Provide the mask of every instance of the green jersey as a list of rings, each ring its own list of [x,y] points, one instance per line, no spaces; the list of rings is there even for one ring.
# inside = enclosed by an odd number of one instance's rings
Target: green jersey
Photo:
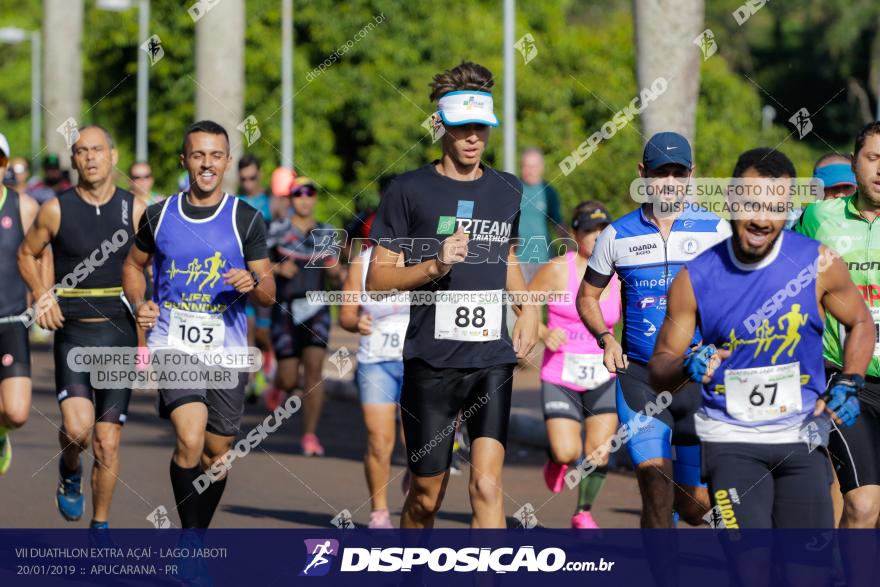
[[[862,217],[855,205],[857,194],[846,197],[818,202],[806,208],[794,230],[819,241],[839,253],[849,269],[851,278],[862,294],[875,322],[875,343],[873,357],[867,371],[868,376],[880,377],[880,221],[875,232],[872,223]],[[823,337],[824,357],[829,361],[839,366],[843,366],[843,343],[845,336],[843,328],[832,315],[827,315],[825,332]]]

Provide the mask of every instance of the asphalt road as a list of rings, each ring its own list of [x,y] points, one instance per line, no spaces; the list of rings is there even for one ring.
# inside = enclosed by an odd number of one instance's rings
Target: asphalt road
[[[224,497],[214,519],[213,527],[232,528],[264,527],[271,528],[328,527],[339,512],[348,509],[356,525],[366,525],[371,510],[363,471],[365,431],[359,408],[354,402],[328,398],[318,432],[328,454],[322,458],[306,458],[299,453],[300,417],[296,414],[246,457],[235,461]],[[26,426],[13,434],[14,458],[10,472],[0,479],[0,527],[62,528],[87,526],[90,513],[90,491],[86,485],[86,514],[79,523],[65,522],[54,505],[59,453],[57,437],[60,415],[54,396],[53,366],[50,352],[44,347],[33,352],[34,395],[32,413]],[[110,519],[111,527],[152,528],[148,516],[162,505],[169,512],[171,521],[178,525],[167,469],[174,441],[171,425],[155,415],[155,393],[138,392],[133,398],[123,434],[120,472]],[[544,486],[541,470],[545,457],[544,450],[513,443],[509,444],[504,477],[505,507],[510,527],[517,527],[515,513],[528,504],[540,525],[547,527],[568,527],[576,499],[574,490],[553,495]],[[634,476],[611,473],[594,507],[594,516],[601,527],[637,527],[640,503]],[[463,475],[452,477],[436,527],[466,527],[470,520],[466,469]],[[522,408],[535,409],[537,402],[537,370],[532,367],[516,375],[514,404]],[[395,453],[389,499],[393,522],[397,525],[403,498],[400,488],[405,458],[399,442]],[[247,408],[243,429],[256,426],[267,414],[261,405],[252,405]],[[334,332],[336,345],[352,343],[344,334]],[[94,459],[87,455],[83,461],[88,472]]]

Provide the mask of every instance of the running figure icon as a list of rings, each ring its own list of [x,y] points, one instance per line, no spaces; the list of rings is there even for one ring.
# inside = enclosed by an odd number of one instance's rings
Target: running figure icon
[[[329,559],[324,556],[335,554],[335,553],[331,546],[331,541],[328,540],[324,542],[317,544],[311,554],[315,557],[312,560],[303,570],[303,575],[308,575],[309,570],[318,566],[329,563]]]

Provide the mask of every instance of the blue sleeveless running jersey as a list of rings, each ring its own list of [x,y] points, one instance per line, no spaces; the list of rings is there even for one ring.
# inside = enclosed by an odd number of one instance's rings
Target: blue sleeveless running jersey
[[[763,443],[796,442],[802,439],[798,433],[804,423],[811,421],[817,398],[825,391],[824,370],[822,354],[822,337],[824,326],[817,301],[816,282],[820,242],[784,230],[767,258],[755,264],[743,264],[734,257],[732,238],[719,243],[687,265],[699,311],[699,323],[704,343],[733,351],[707,384],[702,386],[703,407],[695,422],[701,439]],[[715,427],[709,420],[724,424]]]
[[[658,227],[645,216],[643,206],[623,216],[604,229],[597,240],[588,266],[599,274],[609,276],[616,272],[621,280],[623,316],[623,349],[629,359],[647,363],[653,353],[657,334],[665,317],[668,289],[681,267],[696,256],[730,235],[730,227],[727,221],[702,209],[688,206],[674,222],[668,237],[664,240]],[[699,342],[701,336],[696,332],[694,342]]]
[[[221,348],[247,348],[247,321],[245,310],[247,295],[238,292],[224,281],[222,274],[234,268],[247,268],[235,220],[237,206],[241,204],[238,199],[226,194],[220,206],[211,217],[200,220],[188,218],[182,211],[181,198],[186,196],[179,194],[165,200],[155,232],[155,252],[153,260],[154,300],[160,308],[160,314],[155,327],[149,332],[148,343],[150,347],[173,347],[191,350],[211,350]]]

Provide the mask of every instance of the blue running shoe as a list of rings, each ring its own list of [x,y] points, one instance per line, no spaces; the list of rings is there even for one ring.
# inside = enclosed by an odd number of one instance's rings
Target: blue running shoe
[[[93,520],[90,523],[90,528],[88,532],[89,543],[91,547],[100,549],[119,548],[119,547],[112,538],[112,534],[107,521],[98,522]],[[113,558],[111,555],[108,560]]]
[[[82,516],[84,508],[84,497],[82,493],[82,467],[80,463],[76,471],[72,473],[67,471],[64,465],[63,459],[61,459],[59,465],[60,480],[56,496],[56,501],[57,507],[62,516],[68,521],[78,521]]]

